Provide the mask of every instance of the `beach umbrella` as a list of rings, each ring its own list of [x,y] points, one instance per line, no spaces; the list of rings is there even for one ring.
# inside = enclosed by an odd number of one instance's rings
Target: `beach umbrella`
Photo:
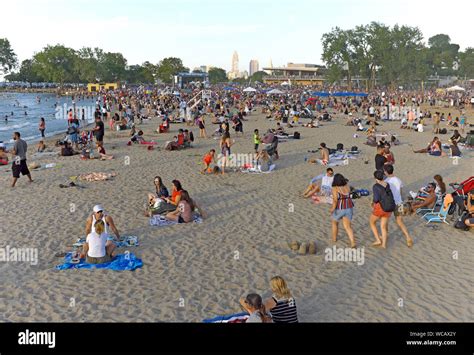
[[[276,89],[274,89],[269,91],[268,90],[267,94],[284,94],[284,92],[280,90]]]
[[[247,88],[242,91],[244,92],[256,92],[257,90],[251,87],[247,87]]]
[[[448,91],[465,91],[465,89],[461,87],[456,85],[456,86],[451,87],[446,90]]]
[[[226,86],[228,87],[224,87],[224,90],[229,91],[231,91],[235,89],[232,87]]]

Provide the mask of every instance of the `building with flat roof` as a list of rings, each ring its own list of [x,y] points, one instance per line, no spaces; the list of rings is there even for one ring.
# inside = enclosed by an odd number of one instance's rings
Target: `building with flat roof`
[[[258,60],[251,60],[249,64],[249,75],[251,76],[255,73],[259,71],[259,64]]]
[[[324,77],[325,67],[321,65],[311,64],[302,64],[288,63],[287,67],[279,67],[263,68],[264,71],[272,73],[263,77],[264,84],[281,84],[285,82],[294,85],[308,85],[323,86],[324,82]]]

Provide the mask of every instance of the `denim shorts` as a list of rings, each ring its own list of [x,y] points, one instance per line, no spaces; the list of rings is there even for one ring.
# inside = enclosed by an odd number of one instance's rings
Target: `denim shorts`
[[[349,208],[347,209],[336,209],[332,214],[332,218],[334,221],[338,221],[342,219],[343,217],[347,217],[350,220],[352,220],[353,212],[353,208]]]

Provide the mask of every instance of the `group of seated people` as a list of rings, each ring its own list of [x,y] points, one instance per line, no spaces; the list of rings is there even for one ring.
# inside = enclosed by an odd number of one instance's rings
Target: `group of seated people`
[[[188,192],[182,188],[181,182],[177,180],[172,181],[171,197],[160,176],[154,177],[155,193],[148,193],[148,204],[145,212],[145,216],[150,217],[157,214],[164,216],[168,220],[180,223],[188,223],[193,221],[195,212],[198,212],[202,218],[206,218],[206,214],[190,196]]]
[[[249,316],[245,323],[298,323],[298,317],[295,300],[284,279],[280,276],[275,276],[270,281],[270,285],[272,296],[265,300],[257,293],[251,293],[244,297],[240,298],[239,303],[243,310],[249,314]]]
[[[170,141],[166,142],[165,147],[166,150],[177,150],[191,147],[191,144],[194,140],[194,136],[192,132],[187,129],[179,129],[178,134],[177,136],[174,136],[172,141]]]
[[[438,137],[434,137],[427,147],[419,150],[413,150],[414,153],[427,153],[432,156],[447,156],[448,154],[443,151],[443,146],[440,139]],[[455,138],[451,137],[448,141],[449,145],[444,146],[449,149],[449,157],[461,157],[462,155],[457,143],[459,141]]]

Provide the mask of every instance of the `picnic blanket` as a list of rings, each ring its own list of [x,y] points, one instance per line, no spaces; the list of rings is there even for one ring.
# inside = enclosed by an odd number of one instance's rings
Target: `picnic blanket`
[[[108,269],[118,271],[123,271],[127,270],[132,271],[143,266],[142,260],[138,258],[132,253],[121,254],[116,256],[112,261],[106,263],[100,264],[89,264],[85,262],[85,259],[81,259],[78,264],[72,263],[72,259],[73,253],[71,252],[64,257],[64,263],[56,266],[56,270],[77,269]]]
[[[155,215],[150,218],[149,222],[150,226],[155,226],[159,227],[166,226],[175,225],[179,222],[167,220],[164,216],[159,215]],[[192,224],[193,223],[201,223],[203,222],[202,217],[198,215],[194,215]]]
[[[212,318],[203,320],[203,323],[245,323],[249,317],[249,314],[245,312],[241,312],[243,313],[239,313],[228,315],[219,316]]]
[[[137,236],[126,236],[121,238],[121,240],[117,242],[113,237],[108,237],[107,239],[113,241],[115,245],[119,248],[124,247],[130,247],[134,246],[136,247],[140,245]],[[73,247],[82,247],[86,240],[85,238],[78,238],[78,239],[73,245]]]

